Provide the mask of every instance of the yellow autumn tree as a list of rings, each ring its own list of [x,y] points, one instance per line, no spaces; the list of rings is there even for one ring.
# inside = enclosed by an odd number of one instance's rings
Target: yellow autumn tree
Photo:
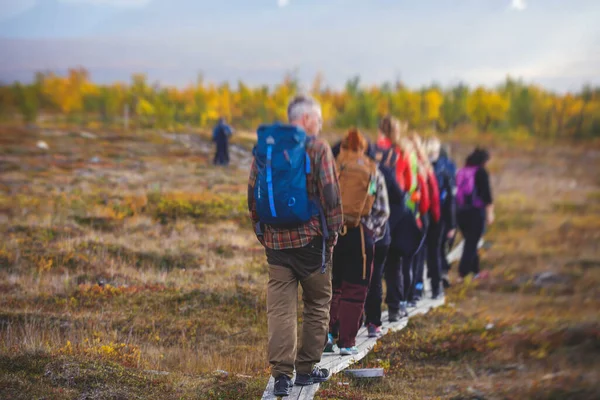
[[[83,107],[83,100],[86,95],[98,92],[98,88],[89,81],[89,74],[85,69],[81,68],[69,69],[68,73],[66,77],[59,76],[53,73],[46,74],[42,80],[42,92],[58,110],[67,115],[82,111]]]
[[[504,119],[509,108],[509,100],[504,98],[497,93],[489,91],[482,87],[478,87],[467,100],[467,112],[469,116],[477,125],[482,131],[487,131],[490,125],[495,122],[500,121]]]
[[[442,94],[439,90],[435,89],[430,89],[425,92],[423,96],[423,121],[428,124],[435,124],[439,123],[440,119],[440,110],[444,99]]]

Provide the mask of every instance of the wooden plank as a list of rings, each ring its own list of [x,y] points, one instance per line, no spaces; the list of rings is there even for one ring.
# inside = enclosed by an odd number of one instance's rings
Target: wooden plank
[[[293,386],[290,396],[285,397],[286,400],[290,399],[299,400],[308,399],[312,399],[318,389],[319,385],[315,384],[310,386]],[[274,378],[271,377],[262,397],[263,400],[275,400],[279,398],[273,395],[274,385]]]
[[[352,376],[356,378],[378,378],[384,376],[384,368],[366,368],[364,369],[352,369],[344,371],[347,375]]]
[[[375,345],[377,342],[378,338],[368,338],[367,330],[362,328],[357,339],[358,354],[350,356],[342,356],[337,353],[326,353],[322,355],[322,360],[318,365],[322,368],[328,368],[332,375],[338,373],[364,358]],[[312,399],[318,390],[320,385],[317,384],[304,387],[294,386],[290,395],[284,399],[291,400],[297,400]],[[425,299],[418,303],[418,307],[409,310],[409,315],[412,316],[426,313],[431,309],[444,304],[444,299],[442,298],[437,300]],[[394,323],[384,322],[382,329],[383,333],[386,334],[391,331],[398,331],[404,328],[408,323],[408,318],[404,318]],[[263,400],[273,400],[277,398],[272,394],[275,380],[271,377],[262,397]],[[382,312],[382,320],[387,319],[387,312]]]
[[[363,359],[375,345],[379,338],[369,338],[367,329],[362,326],[358,333],[356,341],[356,345],[359,351],[357,355],[347,356],[340,356],[339,353],[324,353],[318,367],[329,369],[332,375],[338,373],[347,368],[354,363]],[[403,318],[396,322],[392,323],[387,322],[388,312],[384,311],[382,314],[382,331],[384,335],[391,331],[399,331],[406,327],[410,317],[421,314],[425,314],[430,310],[444,304],[446,299],[442,298],[435,300],[430,299],[431,293],[430,283],[425,274],[423,281],[425,298],[418,302],[418,307],[408,310],[409,318]],[[302,387],[298,386],[294,386],[290,395],[283,399],[290,400],[308,400],[313,399],[320,386],[318,383],[313,385]],[[464,241],[461,241],[447,256],[448,262],[450,263],[460,260],[464,246]],[[278,398],[273,395],[274,383],[274,379],[271,377],[263,394],[262,400],[274,400]],[[478,245],[480,249],[483,245],[483,238]]]

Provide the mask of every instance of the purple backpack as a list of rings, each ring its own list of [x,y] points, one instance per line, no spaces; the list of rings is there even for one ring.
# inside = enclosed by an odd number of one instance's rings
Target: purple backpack
[[[456,201],[458,208],[461,209],[474,207],[475,208],[482,208],[486,205],[477,194],[475,180],[475,176],[480,167],[473,167],[469,166],[460,169],[457,174],[456,181],[457,188]]]

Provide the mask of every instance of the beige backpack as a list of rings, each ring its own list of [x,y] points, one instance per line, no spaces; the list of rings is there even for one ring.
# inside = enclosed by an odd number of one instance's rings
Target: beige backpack
[[[356,152],[342,148],[336,160],[341,193],[344,223],[347,227],[352,228],[359,226],[361,217],[369,215],[375,200],[377,164],[362,152]]]

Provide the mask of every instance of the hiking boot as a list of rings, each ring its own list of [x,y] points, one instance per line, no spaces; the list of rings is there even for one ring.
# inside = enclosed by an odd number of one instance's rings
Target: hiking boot
[[[398,322],[400,319],[401,318],[399,309],[395,309],[389,308],[388,313],[388,319],[390,323]]]
[[[290,378],[286,375],[281,375],[275,378],[274,390],[273,392],[274,396],[279,397],[290,396],[293,384]]]
[[[313,370],[310,374],[297,374],[295,381],[295,385],[300,386],[307,386],[312,385],[316,383],[321,383],[326,381],[330,378],[330,374],[329,370],[315,366]]]
[[[335,352],[334,345],[335,347],[333,335],[330,333],[329,332],[327,338],[327,342],[326,344],[323,352],[326,353],[331,353]]]
[[[368,335],[369,338],[377,338],[382,336],[382,332],[381,327],[377,326],[373,324],[369,324],[367,327]]]
[[[438,288],[439,289],[436,289],[432,290],[432,300],[436,300],[442,298],[444,295],[443,291]]]
[[[356,355],[358,354],[358,348],[355,346],[348,348],[340,348],[340,354],[341,356]]]
[[[409,308],[416,308],[417,306],[417,300],[413,300],[409,302],[408,301],[407,306]]]
[[[442,282],[444,289],[448,289],[451,285],[449,275],[446,273],[444,273],[442,277]]]
[[[400,307],[400,316],[401,318],[405,318],[409,316],[407,309],[407,305],[406,302],[401,302]]]

